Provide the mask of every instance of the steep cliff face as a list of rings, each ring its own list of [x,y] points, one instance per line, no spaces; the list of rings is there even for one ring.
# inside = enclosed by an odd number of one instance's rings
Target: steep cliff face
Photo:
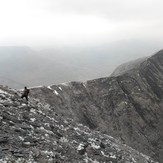
[[[95,129],[113,136],[119,139],[130,146],[150,156],[161,163],[163,160],[163,130],[162,132],[163,124],[163,51],[160,51],[153,56],[122,65],[113,72],[112,76],[88,81],[83,83],[81,82],[72,82],[58,85],[54,85],[50,87],[41,87],[32,89],[31,94],[52,106],[56,112],[61,113],[63,117],[68,117],[72,118],[76,121],[88,126],[92,129]]]

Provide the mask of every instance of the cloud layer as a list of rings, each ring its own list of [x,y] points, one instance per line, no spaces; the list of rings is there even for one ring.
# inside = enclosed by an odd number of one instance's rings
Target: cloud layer
[[[114,41],[124,39],[143,39],[150,40],[148,39],[162,40],[162,33],[163,21],[162,23],[163,12],[162,8],[163,4],[162,0],[122,0],[124,1],[118,0],[13,0],[6,0],[4,1],[0,1],[0,18],[1,22],[0,33],[0,45],[7,45],[11,44],[20,45],[22,44],[27,45],[40,45],[71,44],[96,44]]]

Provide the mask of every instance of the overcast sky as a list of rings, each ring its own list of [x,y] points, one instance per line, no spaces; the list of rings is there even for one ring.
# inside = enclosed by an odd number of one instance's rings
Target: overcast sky
[[[16,45],[37,46],[68,45],[88,45],[99,44],[116,41],[116,40],[131,39],[154,40],[163,40],[163,0],[0,0],[0,45]]]

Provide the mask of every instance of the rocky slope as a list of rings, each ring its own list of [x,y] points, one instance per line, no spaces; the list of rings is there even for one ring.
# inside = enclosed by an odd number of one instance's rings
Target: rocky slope
[[[69,163],[107,163],[156,163],[148,157],[144,155],[113,138],[105,134],[101,134],[100,132],[91,130],[87,127],[81,124],[77,123],[72,119],[68,118],[64,118],[59,114],[56,113],[53,107],[45,103],[43,104],[40,100],[31,98],[29,103],[21,99],[19,94],[14,90],[10,89],[0,86],[0,163]]]
[[[63,116],[72,118],[75,121],[87,125],[90,129],[95,129],[119,139],[130,146],[150,156],[161,163],[163,160],[163,130],[162,132],[163,124],[163,54],[163,50],[150,57],[125,64],[119,67],[110,77],[97,79],[84,82],[72,82],[48,87],[32,88],[31,95],[38,98],[42,101],[47,103],[54,108],[55,111]]]

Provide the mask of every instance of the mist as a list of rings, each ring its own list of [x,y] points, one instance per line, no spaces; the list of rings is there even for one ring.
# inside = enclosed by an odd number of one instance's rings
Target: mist
[[[163,2],[160,0],[136,0],[138,1],[130,0],[123,0],[125,1],[117,0],[77,0],[79,1],[71,0],[21,0],[6,0],[0,2],[0,18],[1,22],[0,35],[0,44],[3,46],[13,45],[18,46],[43,47],[42,48],[60,46],[89,46],[103,44],[125,39],[133,39],[146,40],[159,42],[163,41],[162,30],[163,25],[162,21],[163,13],[162,8]]]
[[[116,67],[125,62],[150,55],[162,49],[162,45],[163,37],[162,33],[163,21],[162,23],[163,12],[162,8],[163,2],[160,0],[122,0],[73,0],[6,0],[0,2],[0,18],[1,22],[0,33],[0,75],[1,83],[15,88],[19,88],[24,86],[45,85],[57,84],[74,80],[80,81],[109,76]]]

